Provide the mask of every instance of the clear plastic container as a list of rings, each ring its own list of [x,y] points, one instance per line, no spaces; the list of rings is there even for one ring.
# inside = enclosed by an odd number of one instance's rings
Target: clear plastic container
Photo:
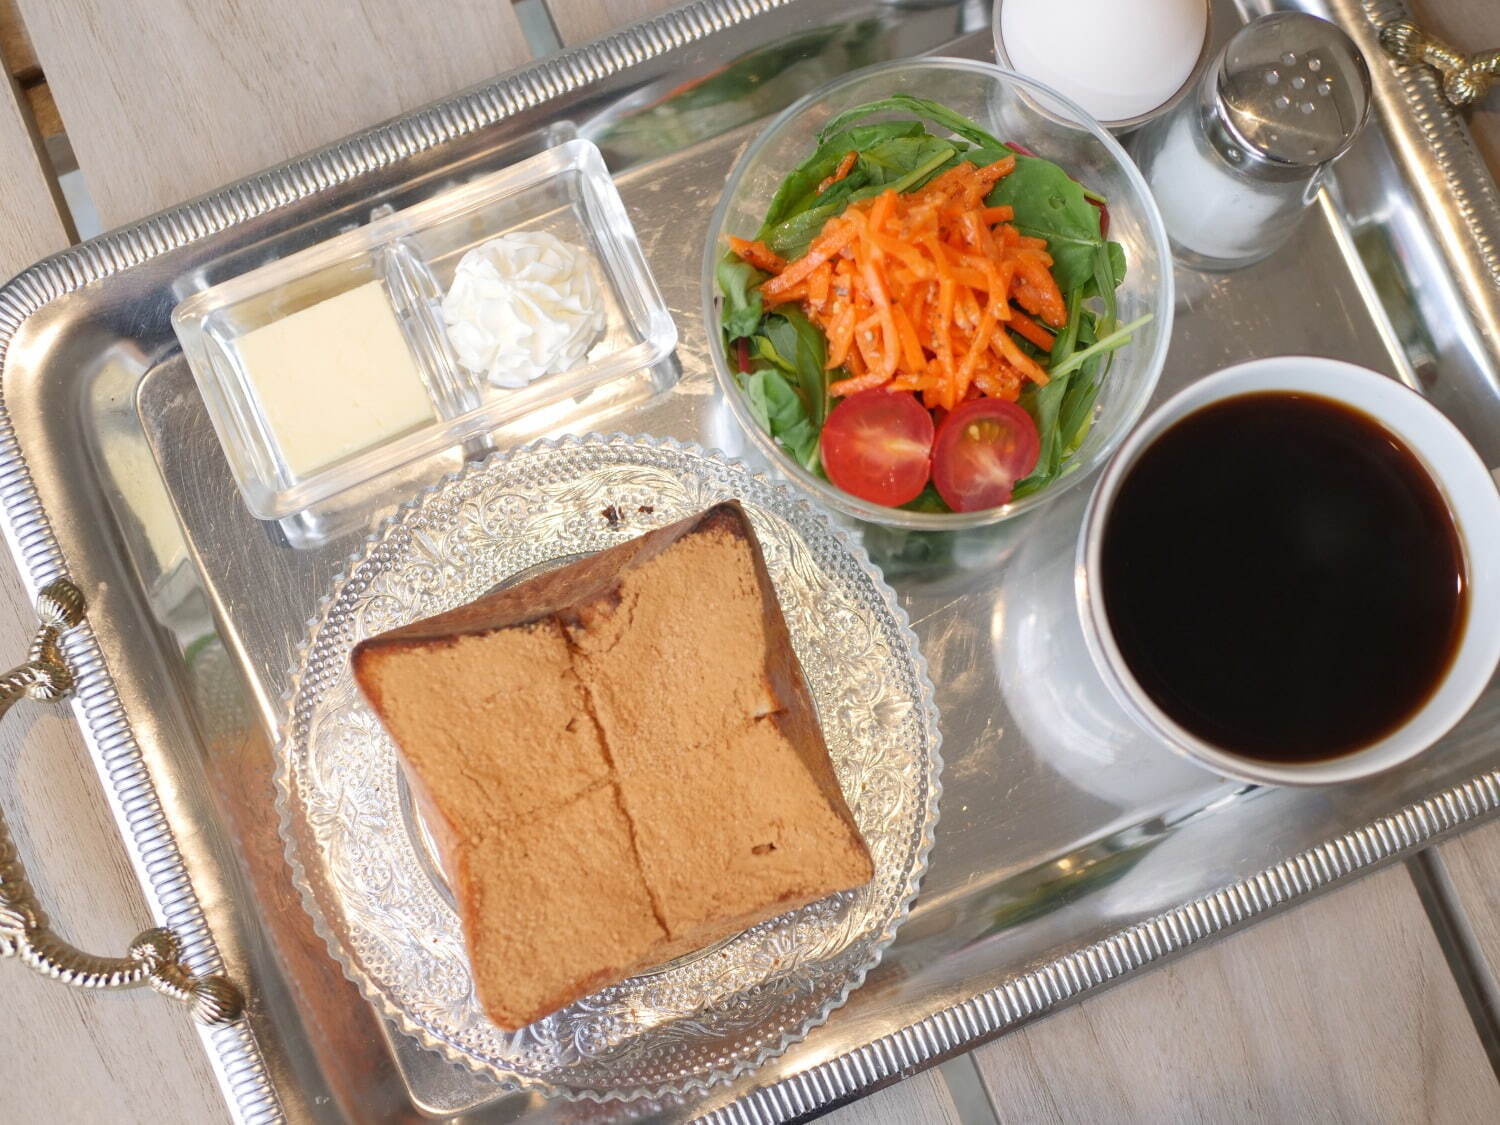
[[[266,520],[281,520],[443,449],[454,447],[529,414],[656,364],[676,347],[677,331],[648,269],[628,215],[595,144],[573,139],[541,154],[193,295],[176,307],[172,320],[239,489],[251,514]],[[393,313],[431,415],[419,418],[401,372],[391,378],[405,411],[393,407],[365,444],[335,452],[326,462],[298,453],[287,423],[288,407],[284,385],[280,402],[262,397],[242,351],[248,334],[373,281]],[[604,306],[603,327],[579,363],[516,389],[501,388],[457,362],[440,305],[464,253],[502,234],[521,231],[549,233],[584,252]],[[308,382],[308,410],[328,419],[340,397],[336,391]],[[331,377],[314,357],[298,381]],[[331,420],[328,429],[359,430],[343,418]],[[350,410],[368,407],[356,401],[363,389],[351,386]]]

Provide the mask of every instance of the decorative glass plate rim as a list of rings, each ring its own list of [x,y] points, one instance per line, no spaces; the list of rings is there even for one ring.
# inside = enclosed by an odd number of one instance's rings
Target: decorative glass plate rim
[[[387,1023],[427,1048],[510,1091],[533,1093],[560,1100],[602,1103],[657,1099],[701,1093],[755,1071],[828,1021],[879,964],[911,910],[929,866],[942,794],[942,738],[934,687],[909,616],[857,537],[784,481],[713,448],[672,438],[611,432],[545,438],[497,453],[447,474],[408,499],[378,525],[346,559],[314,611],[304,622],[304,633],[289,668],[288,686],[280,700],[280,720],[274,745],[274,805],[285,858],[299,899],[335,963]],[[295,706],[306,681],[308,658],[348,582],[397,529],[416,516],[439,495],[464,480],[523,457],[591,447],[661,450],[714,462],[774,492],[784,503],[779,514],[795,527],[795,516],[821,526],[876,591],[900,641],[917,690],[923,735],[928,747],[928,794],[918,838],[897,907],[890,914],[862,964],[851,969],[841,987],[809,1017],[762,1048],[721,1067],[666,1083],[601,1090],[561,1086],[503,1070],[436,1038],[389,999],[344,947],[317,901],[293,832],[290,754]]]

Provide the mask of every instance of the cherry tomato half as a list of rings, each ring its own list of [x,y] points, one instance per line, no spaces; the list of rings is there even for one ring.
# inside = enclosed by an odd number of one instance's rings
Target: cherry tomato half
[[[1016,404],[983,397],[960,404],[947,417],[938,430],[933,448],[933,483],[945,502],[956,512],[979,511],[1008,503],[1015,483],[1035,469],[1041,445],[1036,425],[1026,411]]]
[[[874,389],[845,398],[830,412],[820,436],[821,457],[828,477],[839,488],[861,499],[888,506],[899,506],[919,496],[929,479],[934,427],[931,417],[911,393]]]

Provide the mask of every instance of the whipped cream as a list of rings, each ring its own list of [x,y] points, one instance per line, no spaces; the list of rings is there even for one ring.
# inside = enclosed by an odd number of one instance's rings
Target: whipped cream
[[[513,232],[488,241],[462,256],[441,307],[449,338],[460,364],[499,387],[520,388],[545,374],[562,372],[579,364],[604,327],[605,311],[600,289],[587,253],[546,232]]]

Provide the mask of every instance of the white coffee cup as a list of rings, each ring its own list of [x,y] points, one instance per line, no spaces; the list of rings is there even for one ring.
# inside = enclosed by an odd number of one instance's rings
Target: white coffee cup
[[[1077,547],[1075,591],[1086,643],[1101,677],[1125,712],[1175,750],[1222,775],[1262,784],[1312,785],[1351,781],[1394,767],[1427,749],[1459,721],[1484,691],[1500,661],[1500,492],[1485,465],[1457,428],[1424,398],[1392,379],[1351,364],[1317,357],[1284,356],[1243,363],[1207,376],[1169,399],[1137,427],[1115,454],[1092,494]],[[1120,487],[1142,452],[1165,430],[1209,404],[1246,394],[1279,391],[1321,396],[1360,410],[1398,437],[1421,462],[1445,498],[1462,546],[1467,582],[1467,616],[1457,652],[1444,678],[1423,705],[1402,725],[1371,744],[1336,757],[1305,762],[1268,762],[1222,749],[1188,732],[1153,702],[1131,672],[1112,635],[1101,587],[1101,546],[1107,518]]]

